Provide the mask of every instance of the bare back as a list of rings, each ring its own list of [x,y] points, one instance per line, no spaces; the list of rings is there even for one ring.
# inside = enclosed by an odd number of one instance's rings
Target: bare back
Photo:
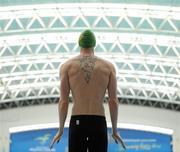
[[[110,62],[104,60],[96,56],[88,56],[90,57],[82,56],[77,56],[67,61],[68,67],[68,73],[69,83],[70,89],[72,93],[74,105],[72,111],[72,115],[79,115],[83,114],[88,115],[104,115],[103,99],[109,82],[109,78],[111,70]]]

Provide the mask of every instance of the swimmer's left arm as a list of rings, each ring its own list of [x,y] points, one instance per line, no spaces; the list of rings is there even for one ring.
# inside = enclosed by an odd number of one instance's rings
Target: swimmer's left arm
[[[60,69],[60,82],[61,80],[60,89],[60,97],[58,105],[59,119],[59,127],[58,131],[54,137],[50,145],[50,149],[52,148],[55,142],[57,142],[58,143],[61,138],[61,137],[63,134],[65,121],[67,116],[69,101],[68,101],[70,90],[68,74],[68,69],[66,65],[62,65]]]
[[[61,84],[60,85],[60,97],[58,105],[59,117],[59,130],[63,132],[64,128],[65,121],[67,116],[69,101],[68,101],[70,90],[69,81],[68,74],[68,70],[67,66],[63,64],[60,69],[60,80]]]

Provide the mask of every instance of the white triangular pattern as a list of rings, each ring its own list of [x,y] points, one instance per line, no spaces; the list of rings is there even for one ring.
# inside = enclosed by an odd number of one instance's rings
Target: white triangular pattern
[[[174,15],[168,17],[168,13],[163,17],[159,18],[161,22],[159,26],[152,21],[155,17],[158,21],[158,17],[154,16],[149,9],[150,13],[130,14],[129,7],[126,10],[120,9],[120,14],[112,14],[114,13],[112,8],[100,8],[96,9],[96,15],[92,11],[88,13],[83,10],[93,9],[91,8],[81,8],[80,5],[77,12],[66,14],[62,12],[68,8],[58,9],[50,9],[51,14],[44,15],[41,9],[31,10],[32,13],[27,14],[25,10],[22,11],[18,14],[15,10],[14,15],[7,17],[6,23],[4,20],[3,32],[5,32],[10,36],[17,32],[17,40],[15,39],[8,41],[9,38],[5,36],[0,37],[0,58],[0,68],[5,71],[0,74],[0,79],[6,78],[7,91],[2,95],[0,92],[0,99],[6,98],[9,99],[17,98],[26,99],[31,95],[35,98],[43,97],[46,95],[55,95],[59,96],[58,92],[59,88],[58,69],[58,65],[53,63],[57,62],[62,63],[64,59],[68,59],[72,54],[77,53],[79,48],[75,41],[74,33],[80,32],[83,28],[76,27],[76,23],[80,20],[89,28],[94,30],[99,36],[97,39],[97,43],[101,49],[99,53],[104,55],[117,64],[118,90],[120,96],[133,98],[150,99],[169,102],[179,101],[179,78],[180,73],[179,62],[180,55],[179,46],[179,40],[175,40],[178,36],[178,28],[174,21],[178,19],[172,16]],[[59,35],[48,37],[50,34],[38,36],[38,31],[41,35],[41,30],[51,30],[44,32],[49,32],[54,29],[51,28],[57,20],[66,27],[71,26],[71,30],[73,34],[69,37],[66,35],[69,29],[64,28],[57,32]],[[141,36],[142,33],[138,33],[139,31],[144,32],[149,36],[149,34],[163,32],[161,33],[165,38],[169,35],[175,34],[173,40],[169,39],[169,41],[166,40],[167,44],[162,42],[161,38],[156,35],[151,39],[151,36],[148,40]],[[117,26],[124,21],[129,25],[125,32],[130,36],[129,38],[121,37],[124,31],[121,27]],[[17,30],[8,30],[14,23],[15,21],[19,26]],[[130,18],[137,17],[141,18],[137,26],[135,24]],[[95,20],[92,25],[87,19],[88,16],[92,16],[95,15]],[[107,29],[102,29],[97,26],[101,21],[105,23]],[[24,18],[29,19],[24,26],[22,20],[19,14],[24,14]],[[38,22],[42,28],[38,29],[33,29],[34,22]],[[101,34],[107,33],[110,31],[112,33],[111,37],[101,37]],[[42,17],[50,17],[49,23],[46,26]],[[117,17],[114,25],[110,21],[109,17]],[[65,20],[67,15],[73,19],[70,24]],[[137,28],[142,26],[146,22],[149,28],[145,29]],[[7,48],[9,52],[9,56],[1,56]],[[172,28],[167,35],[166,27],[164,27],[166,24]],[[135,47],[139,55],[131,53]],[[152,58],[148,57],[151,55],[151,48],[153,48],[154,53]],[[13,50],[14,45],[19,47],[17,52]],[[46,49],[46,54],[40,53],[41,49]],[[68,43],[75,43],[74,47],[69,47]],[[54,44],[53,51],[48,44]],[[31,32],[24,36],[23,36],[22,32]],[[65,52],[61,52],[58,50],[62,47]],[[109,48],[106,47],[105,43],[110,43]],[[127,50],[124,45],[131,45]],[[22,38],[20,40],[18,34],[22,34]],[[33,49],[32,45],[37,45],[36,49]],[[120,32],[119,36],[115,36],[113,35]],[[52,83],[57,86],[48,86]],[[150,48],[148,49],[142,45],[146,45]],[[21,84],[16,86],[16,81]],[[36,91],[32,86],[37,86]],[[137,32],[136,37],[135,34],[130,32]],[[37,36],[32,31],[37,32]],[[117,52],[113,52],[115,47]],[[46,90],[46,94],[42,93]],[[46,73],[48,75],[43,77]]]
[[[26,29],[30,29],[30,28],[36,19],[37,18],[32,17],[32,19],[31,17],[29,23],[27,23]]]
[[[167,15],[163,17],[164,23],[163,21],[159,27],[156,26],[151,20],[151,19],[155,19],[158,20],[158,19],[157,15],[159,15],[159,14],[155,15],[154,13],[148,13],[148,15],[145,9],[144,12],[141,13],[137,15],[134,12],[133,16],[130,16],[131,18],[136,17],[141,17],[141,21],[139,21],[139,25],[143,24],[143,23],[145,19],[151,28],[152,26],[152,30],[155,31],[163,31],[162,26],[163,28],[164,24],[168,22],[168,23],[172,28],[174,31],[171,32],[177,32],[178,30],[178,28],[176,24],[174,24],[173,20],[176,20],[171,13],[171,11],[169,11],[169,15],[167,12]],[[25,14],[25,17],[31,19],[28,24],[27,29],[31,29],[30,28],[34,21],[34,19],[38,21],[41,25],[41,26],[45,28],[44,22],[42,21],[41,16],[44,12],[44,10],[42,9],[36,8],[31,10],[32,12],[33,13],[29,13],[27,10],[23,10],[21,13],[14,11],[14,16],[10,16],[12,20],[20,18],[20,17],[21,14]],[[48,17],[56,16],[56,19],[52,22],[55,22],[55,20],[60,17],[60,19],[65,26],[66,28],[67,26],[65,19],[62,18],[65,17],[66,8],[61,9],[60,8],[58,13],[57,14],[57,10],[53,8],[49,8],[49,9],[51,12],[51,14],[47,14]],[[123,9],[125,10],[120,10],[122,11],[118,17],[121,19],[119,20],[117,20],[115,27],[122,21],[122,15],[123,13],[123,17],[127,22],[130,26],[132,30],[134,29],[135,25],[132,24],[134,23],[130,21],[128,14],[130,12],[132,12],[132,9]],[[103,8],[99,8],[93,13],[97,13],[99,15],[103,14],[103,12],[106,12],[104,16],[101,17],[105,19],[103,19],[109,26],[110,27],[114,28],[114,25],[111,25],[111,24],[107,18],[109,12],[114,11],[113,8],[108,8],[101,7]],[[75,9],[79,9],[78,15],[82,17],[85,16],[87,10],[91,10],[91,8],[83,8],[79,7]],[[5,32],[12,23],[12,22],[13,21],[10,21],[6,23],[5,28]],[[23,30],[22,22],[18,21],[18,23]],[[75,18],[77,15],[77,13],[74,13],[72,16]],[[89,26],[88,22],[84,23]],[[153,12],[153,10],[149,10],[149,12]],[[51,27],[53,23],[48,25]],[[161,19],[162,19],[162,17],[158,18]],[[110,9],[111,11],[108,10]],[[154,14],[154,18],[153,16]]]
[[[4,31],[7,31],[10,26],[13,22],[13,20],[15,19],[11,18],[10,19],[6,25],[5,26]]]

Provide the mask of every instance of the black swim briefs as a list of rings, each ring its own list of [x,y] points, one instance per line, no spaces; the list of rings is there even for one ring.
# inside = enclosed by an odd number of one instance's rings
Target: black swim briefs
[[[107,152],[108,141],[107,140],[107,127],[106,120],[104,116],[90,115],[73,115],[71,117],[69,129],[69,152]]]

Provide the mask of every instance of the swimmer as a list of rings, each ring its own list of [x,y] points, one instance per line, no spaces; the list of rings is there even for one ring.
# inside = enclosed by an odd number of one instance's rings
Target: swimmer
[[[68,142],[69,152],[85,152],[88,148],[88,152],[107,152],[108,143],[107,136],[107,127],[104,109],[103,104],[106,91],[107,89],[108,93],[108,103],[112,125],[112,136],[116,142],[121,144],[124,149],[126,148],[124,143],[117,129],[118,107],[117,90],[117,86],[116,73],[114,65],[110,62],[103,59],[95,55],[94,50],[95,45],[96,47],[96,39],[94,33],[90,30],[85,30],[80,35],[78,43],[80,47],[80,54],[70,59],[63,64],[60,69],[60,97],[58,105],[59,117],[59,128],[51,143],[50,148],[52,148],[55,142],[59,142],[63,134],[65,121],[67,116],[69,101],[69,95],[70,91],[72,92],[73,104],[69,128],[69,133]]]

